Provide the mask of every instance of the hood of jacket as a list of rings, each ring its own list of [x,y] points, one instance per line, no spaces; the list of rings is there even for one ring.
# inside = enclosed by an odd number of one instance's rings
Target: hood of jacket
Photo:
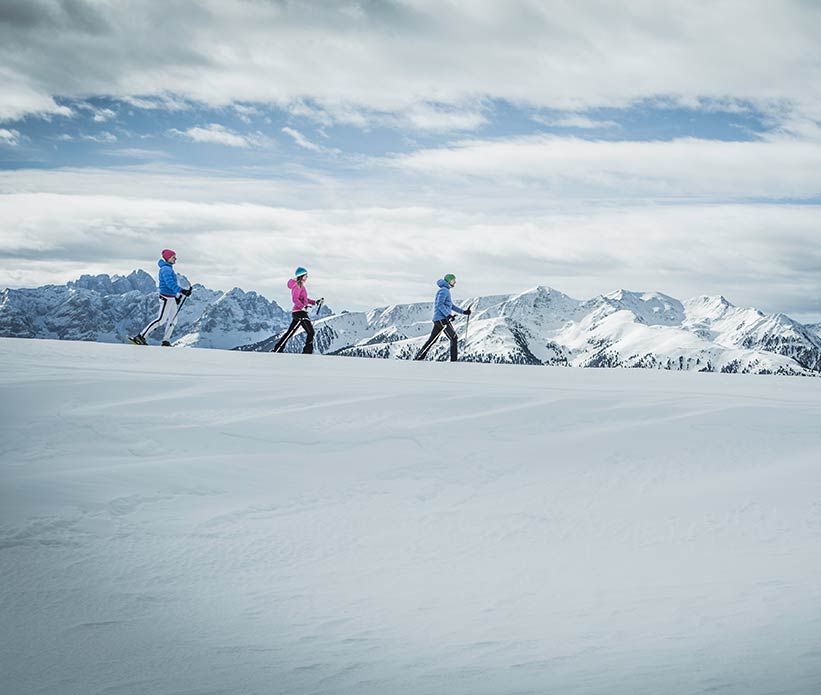
[[[296,279],[292,278],[287,282],[287,287],[292,290],[297,286],[297,282]]]
[[[173,264],[169,263],[165,260],[164,259],[160,259],[157,264],[159,268],[163,268],[165,266],[172,267],[173,269]]]
[[[439,279],[437,282],[438,287],[443,288],[450,288],[450,284],[446,281],[443,279]]]

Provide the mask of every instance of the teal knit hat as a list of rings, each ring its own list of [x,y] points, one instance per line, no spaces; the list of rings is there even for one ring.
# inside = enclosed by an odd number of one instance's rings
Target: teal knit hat
[[[308,274],[308,272],[305,268],[301,267],[297,267],[294,274],[296,278],[303,276]]]

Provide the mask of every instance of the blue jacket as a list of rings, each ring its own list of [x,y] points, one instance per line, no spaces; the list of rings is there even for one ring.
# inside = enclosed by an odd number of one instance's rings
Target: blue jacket
[[[172,265],[163,259],[158,260],[159,272],[159,292],[161,295],[177,297],[180,293],[181,289],[177,281],[177,277]]]
[[[464,310],[453,303],[451,297],[451,289],[449,284],[444,279],[440,279],[437,283],[439,289],[436,295],[434,303],[434,310],[433,321],[437,321],[445,319],[451,316],[451,312],[454,311],[463,314]]]

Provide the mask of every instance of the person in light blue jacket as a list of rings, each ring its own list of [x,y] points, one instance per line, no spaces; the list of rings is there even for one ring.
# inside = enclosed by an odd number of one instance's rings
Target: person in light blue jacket
[[[463,309],[454,304],[451,297],[451,289],[456,283],[456,277],[452,274],[447,274],[437,282],[438,289],[434,302],[434,311],[433,318],[434,326],[431,334],[415,358],[415,360],[424,360],[432,347],[444,331],[450,340],[450,361],[457,361],[458,353],[458,337],[452,325],[453,311],[467,316],[471,315],[471,308]]]
[[[172,267],[176,261],[176,255],[174,251],[167,249],[163,251],[163,256],[157,263],[159,268],[158,279],[158,287],[160,296],[175,298],[181,294],[182,290],[178,283],[176,273]]]
[[[170,337],[175,325],[178,309],[184,297],[190,296],[192,288],[180,288],[173,266],[177,259],[176,252],[170,249],[164,249],[158,262],[159,272],[158,282],[160,307],[158,317],[149,323],[141,333],[129,338],[130,342],[137,345],[147,345],[147,339],[151,332],[164,323],[166,328],[161,346],[171,346]]]

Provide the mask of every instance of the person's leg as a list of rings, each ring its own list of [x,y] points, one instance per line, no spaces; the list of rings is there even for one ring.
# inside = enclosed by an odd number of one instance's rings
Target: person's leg
[[[301,319],[301,324],[306,333],[306,342],[303,350],[303,354],[313,354],[313,341],[315,332],[311,321],[307,316]]]
[[[167,303],[169,307],[165,321],[166,321],[166,326],[163,338],[164,343],[170,342],[170,337],[175,325],[175,320],[178,310],[178,305],[175,299],[169,299]]]
[[[145,339],[159,326],[164,322],[166,314],[169,310],[169,303],[175,305],[174,300],[166,297],[160,296],[160,308],[158,317],[147,325],[140,335]]]
[[[440,321],[435,321],[434,325],[430,336],[420,350],[414,360],[424,360],[426,357],[428,352],[442,333],[443,327]]]
[[[294,315],[293,315],[291,324],[276,344],[272,351],[273,352],[281,352],[287,342],[292,336],[296,330],[300,322],[300,318]]]
[[[446,334],[450,340],[450,361],[457,361],[458,351],[458,337],[456,332],[451,323],[447,322],[445,329]]]

